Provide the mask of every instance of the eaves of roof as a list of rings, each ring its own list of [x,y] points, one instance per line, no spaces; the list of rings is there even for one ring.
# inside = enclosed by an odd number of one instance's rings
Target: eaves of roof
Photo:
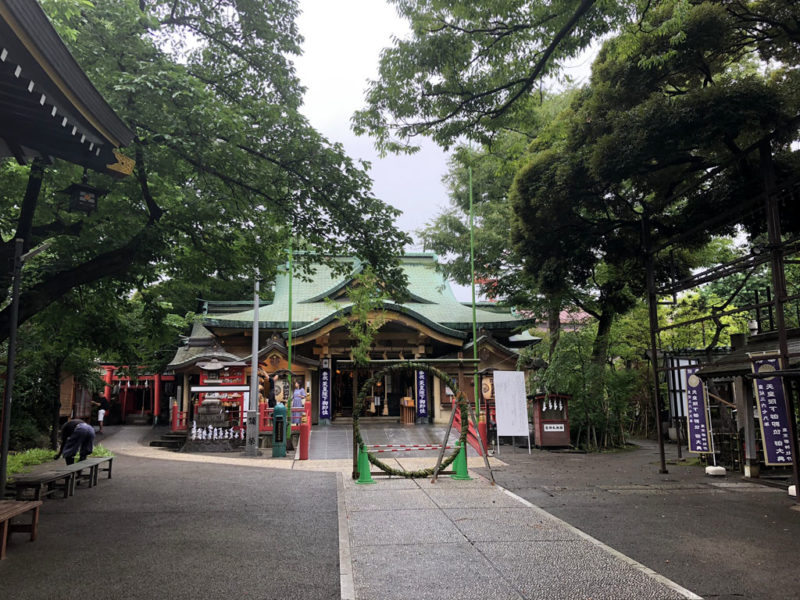
[[[117,153],[116,148],[130,144],[135,136],[110,107],[69,52],[37,2],[30,0],[0,0],[0,109],[0,151],[24,161],[35,156],[54,156],[91,169],[117,176],[129,175],[133,167],[133,160]]]

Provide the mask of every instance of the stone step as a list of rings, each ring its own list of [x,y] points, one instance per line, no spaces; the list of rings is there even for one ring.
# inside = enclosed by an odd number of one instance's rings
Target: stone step
[[[359,419],[359,423],[400,423],[400,417],[396,416],[364,416]],[[352,417],[346,417],[338,416],[333,421],[334,424],[352,424],[353,420]]]
[[[159,440],[152,440],[149,445],[152,447],[161,447],[178,449],[182,447],[185,443],[185,439],[175,440],[169,440],[161,439]]]

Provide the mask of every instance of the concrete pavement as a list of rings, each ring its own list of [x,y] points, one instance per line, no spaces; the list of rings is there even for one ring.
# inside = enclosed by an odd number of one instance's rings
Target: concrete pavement
[[[0,597],[10,600],[79,599],[153,599],[198,600],[238,598],[331,600],[340,597],[336,474],[262,467],[268,462],[291,464],[291,459],[271,461],[239,458],[191,461],[173,460],[181,455],[140,446],[139,440],[150,428],[125,427],[112,436],[110,426],[101,442],[116,453],[112,480],[101,479],[98,486],[87,490],[80,486],[72,499],[47,499],[41,510],[39,539],[31,544],[26,535],[15,534],[9,543],[7,560],[0,562]]]
[[[360,600],[453,599],[604,599],[664,599],[693,598],[697,596],[611,549],[594,539],[479,476],[471,481],[456,481],[446,476],[432,484],[430,480],[378,479],[374,486],[358,485],[351,478],[343,480],[356,598]]]
[[[351,479],[349,458],[305,461],[225,455],[180,454],[142,444],[150,429],[126,427],[100,441],[116,453],[114,478],[67,500],[47,500],[43,508],[39,541],[31,544],[20,534],[9,543],[8,559],[0,564],[0,589],[13,590],[13,598],[49,598],[56,589],[61,597],[146,598],[356,598],[363,600],[478,598],[694,598],[692,591],[717,597],[718,586],[704,584],[702,565],[685,564],[676,553],[665,564],[660,556],[674,545],[670,537],[638,525],[669,503],[696,509],[693,499],[724,501],[732,497],[762,506],[761,498],[769,498],[795,521],[800,514],[787,509],[780,491],[742,492],[737,480],[697,482],[697,469],[667,481],[651,474],[652,447],[617,455],[579,455],[503,450],[503,462],[492,458],[497,480],[519,496],[481,479],[482,462],[470,458],[473,481],[461,482],[443,476],[437,481],[376,478],[376,485],[358,485]],[[433,457],[395,456],[386,460],[414,469],[433,465]],[[700,550],[707,553],[716,543],[710,533]],[[662,502],[651,507],[645,500],[652,495]],[[696,486],[705,486],[714,492],[699,494]],[[687,512],[682,518],[690,527],[694,518]],[[744,597],[797,597],[753,594]],[[766,524],[756,519],[754,530]]]
[[[721,478],[705,476],[702,467],[677,464],[675,445],[667,445],[668,474],[659,474],[658,446],[652,441],[638,440],[630,451],[586,454],[534,450],[531,456],[519,448],[515,453],[503,446],[502,458],[505,464],[494,471],[499,483],[543,509],[705,598],[769,600],[800,598],[800,514],[785,490],[743,480],[737,472]],[[470,467],[483,472],[478,463],[471,461]]]

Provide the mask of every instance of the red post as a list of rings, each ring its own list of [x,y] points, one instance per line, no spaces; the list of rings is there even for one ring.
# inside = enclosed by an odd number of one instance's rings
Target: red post
[[[155,374],[153,384],[154,388],[153,401],[153,411],[154,421],[157,420],[160,413],[161,387],[161,374]]]
[[[116,367],[113,366],[104,366],[105,371],[104,380],[105,384],[104,391],[104,396],[106,400],[110,402],[111,398],[112,386],[113,373]]]
[[[488,427],[485,415],[487,413],[483,412],[478,418],[478,425],[479,433],[482,444],[485,451],[488,449]]]
[[[179,428],[179,419],[178,406],[176,401],[171,408],[171,430],[176,432]]]

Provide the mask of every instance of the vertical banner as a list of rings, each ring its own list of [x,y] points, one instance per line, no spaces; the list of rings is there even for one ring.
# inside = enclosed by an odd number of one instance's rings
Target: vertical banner
[[[416,387],[417,409],[417,418],[428,418],[428,400],[427,375],[425,371],[416,371]]]
[[[687,391],[687,404],[688,412],[687,416],[689,452],[696,453],[711,453],[706,391],[705,385],[695,373],[699,370],[699,366],[693,366],[686,369]]]
[[[320,383],[319,396],[320,400],[319,407],[319,418],[331,420],[331,404],[330,400],[331,396],[331,372],[330,368],[322,368],[320,371]]]
[[[790,432],[787,419],[785,392],[781,377],[769,377],[769,373],[780,369],[779,357],[753,359],[753,373],[760,375],[754,379],[755,392],[758,405],[765,463],[767,465],[787,465],[792,463]]]

